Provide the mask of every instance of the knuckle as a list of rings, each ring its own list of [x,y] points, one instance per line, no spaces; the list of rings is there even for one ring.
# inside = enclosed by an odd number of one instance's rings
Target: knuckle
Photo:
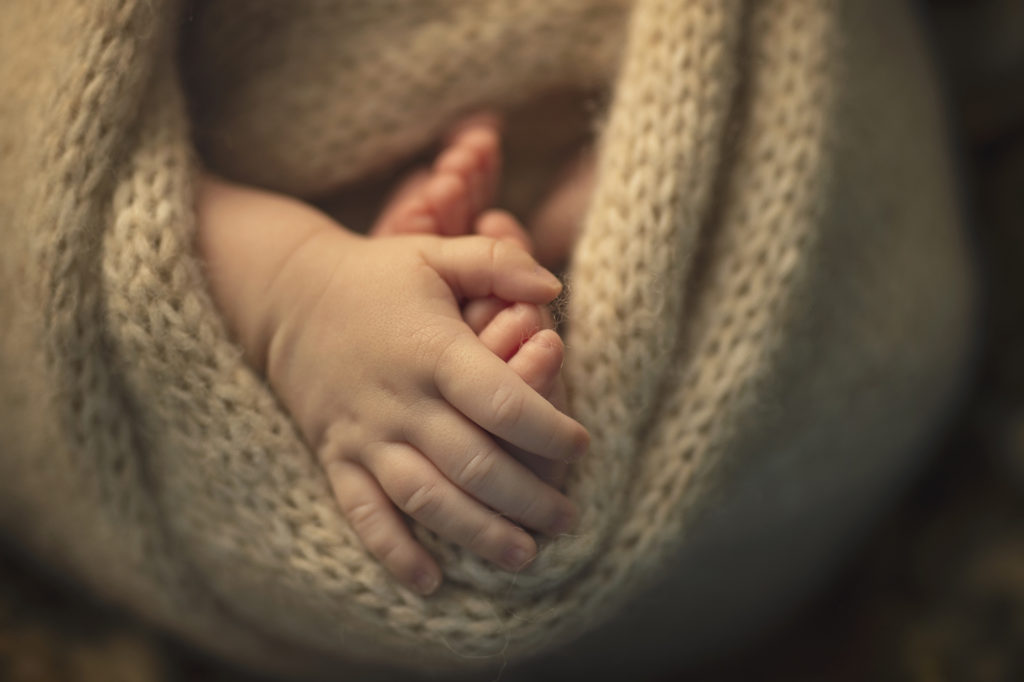
[[[494,451],[484,451],[475,453],[463,464],[456,477],[457,484],[464,489],[473,491],[481,489],[491,477],[497,462]]]
[[[501,241],[490,238],[486,238],[486,258],[491,270],[496,271],[502,261],[505,244]]]
[[[536,494],[529,497],[524,503],[520,510],[516,520],[531,527],[537,528],[539,523],[549,515],[548,509],[551,505],[547,503],[546,497],[542,494]]]
[[[561,418],[565,415],[561,415],[552,423],[548,424],[543,437],[544,451],[548,453],[548,457],[562,458],[571,456],[575,449],[574,445],[579,439],[576,425],[567,418]]]
[[[500,517],[494,515],[489,517],[478,525],[471,535],[464,544],[466,548],[475,553],[485,557],[489,554],[488,539],[491,535],[491,530],[496,522]]]
[[[368,544],[368,550],[383,564],[394,572],[400,571],[402,562],[401,557],[404,544],[399,538],[390,537],[386,534],[383,534]]]
[[[557,426],[548,431],[544,440],[544,452],[549,453],[548,457],[562,457],[568,455],[571,449],[568,445],[572,437]]]
[[[441,501],[441,495],[436,485],[428,483],[416,487],[399,501],[399,507],[407,514],[412,517],[429,516],[436,511]]]
[[[497,389],[492,397],[491,406],[492,417],[496,425],[500,428],[512,428],[519,422],[524,409],[524,399],[521,393],[510,386],[503,384]]]
[[[405,543],[401,537],[385,531],[381,523],[384,519],[381,508],[376,503],[368,502],[355,505],[345,511],[353,529],[369,553],[375,557],[394,573],[400,569],[405,555],[404,547]]]
[[[379,509],[373,502],[366,502],[357,504],[346,510],[346,514],[351,524],[358,532],[369,531],[375,526],[379,516]]]

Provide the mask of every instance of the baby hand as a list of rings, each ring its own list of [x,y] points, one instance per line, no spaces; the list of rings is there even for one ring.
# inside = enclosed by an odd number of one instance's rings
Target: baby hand
[[[501,449],[491,435],[520,450],[554,460],[571,461],[584,453],[589,438],[583,427],[547,402],[479,341],[460,313],[461,301],[490,297],[544,305],[558,294],[561,284],[520,248],[488,237],[397,236],[386,240],[364,238],[336,228],[313,230],[282,266],[267,293],[269,341],[266,352],[267,376],[328,473],[338,502],[366,547],[402,582],[428,594],[441,582],[437,564],[409,532],[396,507],[435,532],[510,570],[521,568],[537,551],[532,538],[508,520],[551,534],[568,531],[576,514],[572,503]]]

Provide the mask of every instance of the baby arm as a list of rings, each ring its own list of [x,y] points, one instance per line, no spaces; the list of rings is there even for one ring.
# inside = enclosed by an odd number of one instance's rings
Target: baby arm
[[[537,304],[549,302],[559,291],[559,283],[521,249],[481,236],[451,238],[420,234],[379,241],[349,233],[318,211],[296,200],[234,185],[205,175],[198,190],[198,248],[208,267],[211,292],[253,367],[265,374],[328,474],[338,502],[367,548],[400,580],[425,594],[441,581],[437,564],[412,536],[395,507],[442,535],[505,567],[520,568],[537,551],[532,538],[508,520],[547,533],[561,532],[571,526],[575,513],[572,503],[495,445],[494,436],[526,452],[567,461],[585,452],[588,438],[582,426],[554,408],[481,343],[460,316],[460,301],[491,296]]]

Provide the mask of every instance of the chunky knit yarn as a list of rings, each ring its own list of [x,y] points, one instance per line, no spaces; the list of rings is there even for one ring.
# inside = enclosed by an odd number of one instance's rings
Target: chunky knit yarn
[[[478,669],[538,659],[548,670],[622,663],[653,665],[720,645],[776,615],[822,578],[910,472],[956,395],[970,344],[971,279],[936,96],[911,15],[899,2],[809,0],[577,0],[209,1],[190,7],[174,0],[7,0],[0,9],[0,228],[3,232],[0,363],[0,526],[7,537],[100,594],[223,656],[288,672]],[[416,528],[446,572],[445,586],[425,600],[397,586],[364,550],[336,507],[323,474],[269,388],[245,365],[210,299],[193,244],[192,185],[199,157],[229,177],[305,197],[317,197],[396,167],[423,150],[456,116],[480,106],[510,108],[550,90],[605,87],[611,92],[598,135],[598,181],[570,267],[566,371],[574,415],[592,431],[592,453],[574,471],[567,490],[583,512],[577,532],[543,543],[535,564],[512,576]]]

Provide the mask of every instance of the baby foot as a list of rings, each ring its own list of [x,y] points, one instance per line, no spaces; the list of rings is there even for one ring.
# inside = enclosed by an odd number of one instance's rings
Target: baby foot
[[[370,235],[377,236],[417,233],[426,233],[450,236],[468,234],[478,215],[493,202],[498,184],[500,164],[500,121],[494,114],[481,113],[470,117],[461,122],[449,135],[444,148],[430,170],[419,170],[406,179],[384,208]]]

